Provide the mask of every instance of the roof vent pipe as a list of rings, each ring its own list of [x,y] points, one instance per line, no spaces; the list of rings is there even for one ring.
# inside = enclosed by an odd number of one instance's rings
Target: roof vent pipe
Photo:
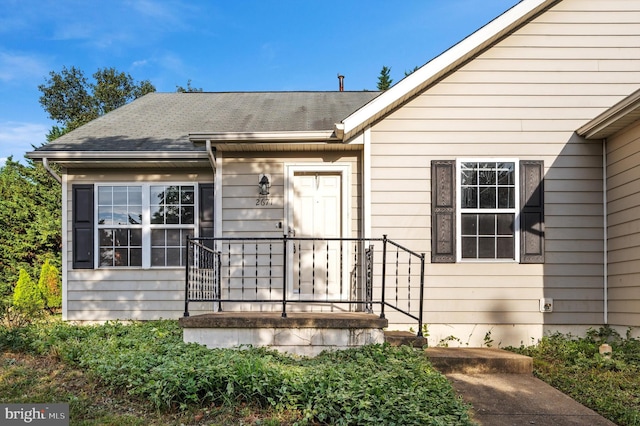
[[[339,85],[339,91],[342,92],[344,91],[344,76],[339,74],[338,73]]]

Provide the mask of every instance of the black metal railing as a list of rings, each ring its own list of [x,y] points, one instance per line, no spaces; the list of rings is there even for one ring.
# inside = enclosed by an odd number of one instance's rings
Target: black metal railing
[[[271,310],[280,310],[283,317],[287,317],[288,305],[297,305],[303,309],[319,305],[322,311],[359,311],[373,313],[376,305],[379,309],[380,318],[385,318],[385,308],[393,309],[417,322],[418,336],[422,336],[425,255],[414,252],[388,239],[386,235],[380,239],[283,237],[277,238],[188,238],[185,295],[185,316],[189,316],[190,304],[200,302],[213,303],[207,309],[215,311],[264,310],[265,305],[272,305]]]

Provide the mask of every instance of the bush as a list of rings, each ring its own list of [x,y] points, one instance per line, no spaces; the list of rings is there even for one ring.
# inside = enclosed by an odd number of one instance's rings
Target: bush
[[[13,297],[13,310],[15,314],[14,322],[25,323],[38,318],[42,317],[45,303],[39,290],[29,274],[24,269],[20,269],[19,278],[15,287]]]
[[[38,283],[38,291],[40,292],[46,308],[53,312],[56,308],[60,308],[62,304],[62,297],[60,277],[58,270],[55,266],[51,265],[48,258],[42,266]]]
[[[296,359],[267,349],[249,348],[245,350],[209,349],[199,345],[183,343],[181,330],[175,320],[128,324],[112,323],[99,326],[74,326],[59,322],[46,325],[32,325],[20,329],[0,331],[0,348],[56,355],[66,362],[79,367],[115,391],[128,393],[132,397],[146,399],[159,408],[172,409],[214,404],[231,406],[245,404],[277,410],[296,410],[304,423],[347,425],[372,424],[422,425],[426,424],[459,425],[471,424],[466,405],[455,394],[447,379],[432,368],[422,351],[406,347],[391,347],[387,345],[376,345],[336,352],[326,352],[313,359]]]
[[[598,330],[590,330],[584,339],[558,333],[543,338],[538,344],[533,346],[507,349],[532,357],[534,361],[534,373],[543,380],[619,425],[640,425],[640,379],[640,341],[629,336],[623,338],[614,330],[609,327],[603,327]],[[599,347],[602,343],[610,344],[613,352],[611,358],[600,356]]]

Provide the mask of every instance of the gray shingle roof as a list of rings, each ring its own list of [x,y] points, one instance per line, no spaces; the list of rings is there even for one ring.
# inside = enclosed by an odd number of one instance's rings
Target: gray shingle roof
[[[189,141],[188,133],[247,132],[275,132],[333,130],[334,125],[377,96],[380,92],[238,92],[234,93],[151,93],[109,113],[41,147],[37,151],[187,151],[203,149]]]

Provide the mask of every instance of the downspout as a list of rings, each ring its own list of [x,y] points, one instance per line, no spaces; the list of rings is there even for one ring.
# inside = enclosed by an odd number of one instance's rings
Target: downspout
[[[363,133],[364,142],[363,157],[363,175],[362,179],[363,185],[363,209],[362,213],[363,217],[362,221],[363,225],[364,235],[365,238],[372,238],[371,213],[372,212],[371,199],[371,128],[367,127]]]
[[[42,157],[42,163],[46,171],[60,184],[62,184],[62,180],[60,176],[50,167],[48,160],[45,156],[43,159]]]
[[[213,176],[214,204],[214,237],[216,236],[218,227],[216,221],[217,223],[217,211],[218,205],[217,207],[218,202],[216,197],[218,192],[216,186],[217,168],[216,157],[210,139],[206,139],[206,149],[209,161],[213,172]]]
[[[218,237],[221,236],[222,224],[222,211],[221,190],[220,186],[222,181],[221,176],[221,170],[222,170],[220,162],[221,153],[217,153],[212,146],[210,138],[205,140],[206,146],[206,150],[213,173],[214,195],[214,237]]]
[[[602,140],[603,175],[603,282],[603,287],[604,293],[603,297],[604,305],[603,309],[604,317],[604,325],[608,325],[608,218],[607,195],[608,184],[607,179],[607,163],[606,138]]]
[[[215,154],[214,154],[212,149],[211,140],[207,138],[206,143],[206,149],[209,160],[213,171],[214,180],[213,182],[215,186],[216,167],[216,163]]]

